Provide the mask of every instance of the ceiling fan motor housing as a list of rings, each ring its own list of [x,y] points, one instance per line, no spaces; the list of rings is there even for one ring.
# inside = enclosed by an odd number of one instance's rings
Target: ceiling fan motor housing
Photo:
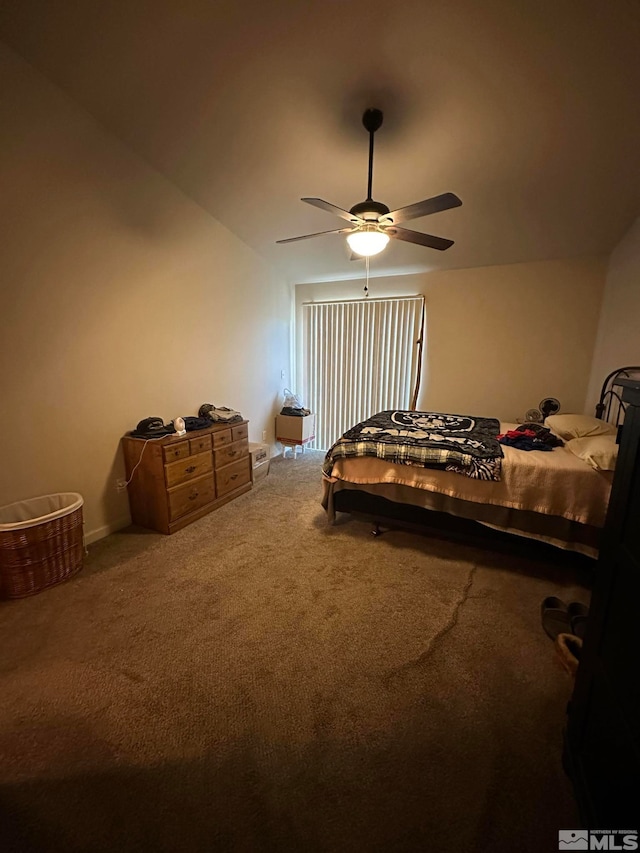
[[[369,199],[354,205],[349,211],[352,215],[365,220],[376,221],[381,217],[389,214],[390,210],[385,204]]]

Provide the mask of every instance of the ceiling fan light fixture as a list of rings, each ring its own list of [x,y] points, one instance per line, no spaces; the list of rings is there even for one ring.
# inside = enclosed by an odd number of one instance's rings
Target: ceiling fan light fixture
[[[354,231],[347,235],[347,242],[351,250],[355,253],[364,257],[372,256],[381,252],[387,245],[390,237],[375,225],[369,225]]]
[[[314,197],[304,197],[302,201],[348,221],[351,227],[299,236],[275,241],[279,243],[290,243],[327,234],[348,234],[347,242],[354,256],[367,257],[378,254],[384,250],[390,238],[443,251],[455,244],[453,240],[398,227],[398,223],[461,206],[462,202],[454,193],[447,192],[392,211],[384,204],[373,199],[372,192],[374,133],[382,126],[383,114],[381,110],[371,108],[365,111],[362,122],[369,135],[369,154],[367,196],[365,200],[356,204],[349,210],[342,209],[322,199]]]

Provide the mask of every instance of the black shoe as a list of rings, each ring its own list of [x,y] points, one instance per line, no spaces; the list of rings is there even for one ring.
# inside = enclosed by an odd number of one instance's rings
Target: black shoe
[[[572,602],[568,605],[567,610],[571,623],[571,629],[570,633],[584,640],[589,610],[587,606],[579,602]]]
[[[569,634],[573,633],[570,617],[567,604],[563,601],[555,596],[549,596],[542,601],[541,608],[541,617],[542,627],[550,638],[555,641],[559,634]]]

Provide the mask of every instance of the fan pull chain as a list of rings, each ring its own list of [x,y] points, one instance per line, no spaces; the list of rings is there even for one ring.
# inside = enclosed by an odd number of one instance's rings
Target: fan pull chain
[[[364,290],[365,298],[369,296],[369,256],[365,256],[366,272],[366,279],[365,284],[363,290]]]

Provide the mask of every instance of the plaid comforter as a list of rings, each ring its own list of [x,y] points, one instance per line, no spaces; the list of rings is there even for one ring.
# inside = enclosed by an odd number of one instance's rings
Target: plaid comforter
[[[349,429],[327,452],[322,471],[329,477],[334,463],[338,459],[365,456],[374,456],[393,463],[438,468],[454,471],[475,479],[500,480],[502,448],[497,439],[501,425],[497,419],[413,411],[390,410],[381,412]]]

